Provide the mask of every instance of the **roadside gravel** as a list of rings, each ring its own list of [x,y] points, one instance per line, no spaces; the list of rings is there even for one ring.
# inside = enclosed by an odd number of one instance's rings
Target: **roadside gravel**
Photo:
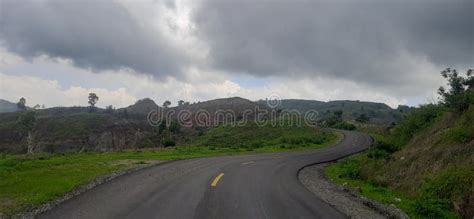
[[[360,219],[373,218],[409,218],[406,214],[400,210],[392,207],[383,205],[379,203],[360,196],[355,192],[344,187],[333,183],[327,178],[324,172],[324,167],[328,164],[320,164],[307,167],[301,170],[298,175],[299,179],[305,187],[321,199],[345,214],[352,218]]]

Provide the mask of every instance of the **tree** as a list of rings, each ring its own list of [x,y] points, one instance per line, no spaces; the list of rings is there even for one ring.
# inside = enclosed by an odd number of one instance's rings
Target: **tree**
[[[179,133],[180,131],[180,126],[177,120],[172,120],[170,124],[170,125],[169,129],[171,133]]]
[[[36,120],[36,112],[33,110],[24,110],[20,115],[16,123],[22,132],[28,133],[27,134],[28,153],[33,153],[34,149],[32,142],[32,131],[34,127]]]
[[[449,91],[442,86],[438,89],[438,93],[440,96],[440,103],[456,111],[461,112],[465,110],[469,107],[469,104],[474,102],[474,89],[473,91],[474,83],[474,79],[473,70],[471,69],[467,71],[467,76],[466,78],[459,76],[457,70],[448,68],[440,73],[441,75],[448,80]]]
[[[23,97],[22,97],[17,104],[17,108],[20,110],[25,110],[26,108],[26,99]]]
[[[166,119],[163,119],[158,126],[158,133],[161,134],[165,131],[167,127],[167,123]]]
[[[169,107],[171,104],[172,103],[168,100],[166,100],[165,102],[164,100],[163,107],[164,109],[165,107],[165,109]]]
[[[88,99],[88,103],[89,103],[91,107],[91,111],[92,111],[95,105],[99,99],[99,97],[94,93],[89,93]]]
[[[178,106],[180,106],[184,105],[185,101],[181,100],[178,101]]]
[[[338,110],[334,111],[334,113],[339,119],[343,119],[342,118],[343,111],[341,110]]]
[[[114,111],[115,110],[113,106],[111,105],[107,105],[109,106],[106,106],[105,112],[109,114],[112,114]]]

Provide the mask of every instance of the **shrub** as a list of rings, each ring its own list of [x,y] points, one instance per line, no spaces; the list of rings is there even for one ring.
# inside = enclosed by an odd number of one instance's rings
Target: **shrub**
[[[385,159],[389,157],[390,157],[391,154],[399,150],[399,147],[395,145],[385,141],[379,140],[377,140],[371,147],[368,151],[367,156],[368,158],[377,159]]]
[[[455,206],[463,207],[467,207],[470,195],[471,196],[474,177],[474,168],[470,167],[452,167],[445,170],[433,178],[428,179],[422,186],[419,202],[417,208],[418,213],[423,214],[433,214],[433,216],[438,216],[442,209],[449,210],[455,210]]]
[[[394,127],[393,132],[392,138],[392,143],[398,146],[402,146],[406,144],[413,136],[434,123],[444,112],[444,108],[437,105],[432,104],[428,104],[420,107],[420,108],[414,110],[407,115],[407,117]]]
[[[370,148],[367,154],[367,157],[373,159],[385,159],[389,157],[390,155],[391,154],[386,151],[375,148],[371,148],[371,150]]]
[[[341,161],[341,171],[339,176],[340,178],[359,179],[361,178],[361,165],[359,161],[358,160],[350,159],[349,160],[345,160]]]
[[[460,143],[466,143],[469,139],[469,135],[467,130],[462,127],[455,127],[448,130],[445,135],[448,140],[453,142]]]
[[[436,199],[425,199],[421,198],[416,200],[414,208],[416,213],[423,216],[427,218],[443,218],[443,210],[441,210],[444,206],[445,204]]]
[[[163,144],[165,147],[169,147],[177,145],[176,144],[173,140],[169,139],[165,139],[163,142]]]
[[[445,139],[451,142],[460,143],[466,143],[470,141],[474,138],[474,126],[472,125],[474,122],[474,105],[471,104],[471,105],[467,111],[463,113],[459,119],[457,119],[457,120],[453,127],[448,130],[444,135]]]
[[[332,126],[332,128],[340,129],[345,130],[354,130],[357,128],[354,125],[344,121],[341,121]]]

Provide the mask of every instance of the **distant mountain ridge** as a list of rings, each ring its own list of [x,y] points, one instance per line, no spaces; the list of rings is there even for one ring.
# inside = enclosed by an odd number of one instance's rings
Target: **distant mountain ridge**
[[[7,112],[12,112],[17,111],[17,107],[16,103],[11,102],[6,100],[0,99],[0,113]]]
[[[346,120],[354,120],[361,115],[364,114],[370,118],[369,122],[381,124],[389,124],[393,122],[396,122],[403,118],[403,115],[409,112],[413,108],[406,106],[399,106],[396,110],[383,103],[370,102],[353,100],[340,100],[324,102],[315,100],[293,99],[282,99],[277,109],[284,110],[296,110],[304,114],[306,112],[310,110],[315,110],[319,112],[320,119],[325,119],[331,116],[336,111],[340,110],[343,112],[342,117]],[[266,102],[265,100],[260,100],[256,102],[263,104]]]

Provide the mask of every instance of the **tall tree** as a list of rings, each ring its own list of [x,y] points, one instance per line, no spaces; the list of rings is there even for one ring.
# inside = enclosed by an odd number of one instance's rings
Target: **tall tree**
[[[438,94],[440,95],[440,103],[456,111],[462,112],[468,108],[470,103],[471,105],[474,101],[474,92],[473,88],[474,84],[474,79],[473,70],[468,70],[466,78],[459,76],[458,72],[454,69],[447,68],[447,69],[441,72],[441,75],[448,80],[448,90],[441,86],[438,90]]]
[[[25,110],[26,108],[26,99],[23,97],[22,96],[17,104],[17,108],[20,110]]]
[[[21,131],[27,134],[26,138],[28,146],[28,153],[33,153],[34,151],[32,132],[34,128],[36,121],[36,112],[33,110],[24,110],[20,115],[16,123],[18,123],[17,124]]]
[[[91,108],[90,108],[92,112],[93,110],[95,105],[99,99],[99,97],[94,93],[89,93],[88,99],[88,103],[89,103]]]

